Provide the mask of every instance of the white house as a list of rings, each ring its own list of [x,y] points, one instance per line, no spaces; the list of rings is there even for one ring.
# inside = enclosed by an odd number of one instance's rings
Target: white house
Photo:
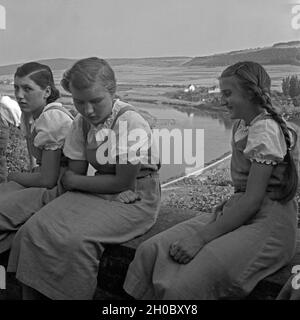
[[[196,88],[193,84],[191,84],[187,87],[189,88],[184,89],[184,92],[194,92]]]
[[[217,86],[216,88],[208,90],[208,93],[211,94],[216,93],[220,93],[220,90]]]

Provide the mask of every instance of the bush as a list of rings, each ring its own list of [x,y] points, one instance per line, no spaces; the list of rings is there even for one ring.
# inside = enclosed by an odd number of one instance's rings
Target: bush
[[[298,79],[297,75],[292,75],[290,78],[290,76],[283,78],[282,83],[282,91],[285,96],[289,96],[292,98],[294,98],[300,95],[300,79]]]

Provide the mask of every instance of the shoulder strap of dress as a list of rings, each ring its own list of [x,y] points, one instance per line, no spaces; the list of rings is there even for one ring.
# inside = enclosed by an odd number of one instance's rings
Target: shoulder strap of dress
[[[48,109],[43,112],[46,112],[50,110],[59,110],[66,114],[73,120],[74,120],[74,116],[66,109],[62,106],[56,105],[52,105],[54,106],[50,106]]]
[[[111,127],[112,129],[115,125],[119,117],[125,113],[125,112],[129,111],[133,111],[137,112],[135,108],[129,105],[127,106],[126,106],[120,109],[120,111],[118,112],[111,125]]]
[[[239,126],[241,122],[241,119],[237,120],[236,120],[233,125],[233,135],[234,135]]]

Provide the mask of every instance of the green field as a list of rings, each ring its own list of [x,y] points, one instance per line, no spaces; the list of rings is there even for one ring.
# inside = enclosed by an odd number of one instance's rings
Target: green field
[[[198,86],[204,86],[209,87],[218,85],[218,77],[224,68],[222,67],[204,67],[164,66],[148,66],[135,64],[125,64],[114,66],[120,94],[126,94],[129,96],[150,97],[157,96],[171,90],[176,90],[175,86],[187,86],[191,83]],[[295,74],[300,74],[300,66],[284,65],[268,65],[266,68],[270,75],[272,80],[272,89],[281,90],[281,82],[284,77]],[[0,84],[0,91],[5,94],[13,95],[13,90],[12,85],[6,85]],[[54,70],[55,81],[58,85],[64,70]],[[13,75],[0,75],[0,81],[6,79],[13,80]]]

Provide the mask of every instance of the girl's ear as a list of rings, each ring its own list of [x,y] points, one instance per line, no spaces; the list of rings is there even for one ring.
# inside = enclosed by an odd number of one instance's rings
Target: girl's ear
[[[47,86],[45,90],[44,96],[45,100],[47,100],[51,94],[51,87],[49,86]]]

